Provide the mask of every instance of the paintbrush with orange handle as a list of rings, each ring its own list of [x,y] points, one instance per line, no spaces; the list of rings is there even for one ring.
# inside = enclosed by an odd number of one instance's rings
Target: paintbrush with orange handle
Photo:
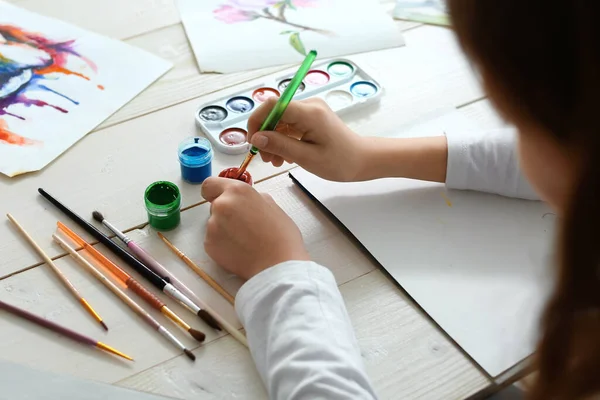
[[[195,304],[207,312],[214,320],[217,326],[221,326],[229,333],[241,343],[247,347],[247,339],[243,334],[207,305],[190,289],[171,272],[126,235],[106,220],[100,212],[94,211],[92,215],[95,220],[102,223],[105,226],[127,245],[130,250],[152,271],[158,275],[169,281],[172,286],[178,290]]]
[[[165,303],[132,277],[107,258],[101,253],[61,222],[57,222],[58,229],[65,234],[78,245],[87,251],[97,261],[103,266],[105,270],[143,299],[149,305],[160,312],[177,325],[185,330],[195,339],[200,342],[205,341],[205,334],[198,330],[194,329],[173,311],[167,307]]]
[[[171,333],[157,321],[146,311],[111,281],[105,276],[88,261],[84,258],[64,240],[55,234],[53,234],[53,239],[65,250],[80,264],[99,280],[136,313],[149,325],[182,351],[193,361],[196,359],[195,355]]]

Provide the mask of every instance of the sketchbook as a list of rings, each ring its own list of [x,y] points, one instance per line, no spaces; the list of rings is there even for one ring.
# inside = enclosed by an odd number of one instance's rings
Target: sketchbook
[[[324,180],[298,167],[290,172],[290,176],[358,241],[425,312],[475,361],[491,376],[497,376],[532,354],[535,347],[539,317],[550,287],[552,267],[550,246],[552,242],[555,217],[542,202],[511,199],[495,195],[465,191],[446,190],[444,185],[405,179],[385,179],[355,183],[337,183]],[[403,132],[407,136],[423,136],[424,132],[441,134],[449,129],[471,129],[455,113]]]
[[[44,371],[37,370],[21,365],[0,360],[0,400],[103,400],[107,399],[116,400],[169,400],[169,398],[143,393],[110,385]]]

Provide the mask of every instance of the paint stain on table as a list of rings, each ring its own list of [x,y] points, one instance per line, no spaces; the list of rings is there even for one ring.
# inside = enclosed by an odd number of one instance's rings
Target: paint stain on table
[[[445,201],[448,207],[452,207],[452,203],[451,200],[450,200],[445,192],[442,192],[441,195],[442,197]]]

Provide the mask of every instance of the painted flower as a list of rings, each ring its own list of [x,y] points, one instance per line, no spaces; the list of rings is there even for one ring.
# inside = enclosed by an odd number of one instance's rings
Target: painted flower
[[[328,6],[331,0],[228,0],[226,4],[221,4],[219,8],[215,9],[213,13],[216,19],[228,24],[232,24],[260,19],[267,19],[294,28],[291,30],[285,30],[280,33],[282,35],[289,35],[289,43],[295,51],[306,56],[306,49],[300,36],[303,31],[310,31],[319,33],[324,35],[333,36],[332,32],[324,30],[289,22],[286,17],[286,13],[293,12],[299,8],[307,8],[324,6]]]
[[[216,19],[225,23],[229,24],[248,21],[251,21],[259,17],[254,12],[241,9],[228,5],[223,5],[217,9],[213,11]]]

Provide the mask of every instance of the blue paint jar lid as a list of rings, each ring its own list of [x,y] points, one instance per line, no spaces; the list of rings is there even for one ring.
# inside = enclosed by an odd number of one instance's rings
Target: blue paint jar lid
[[[213,152],[211,144],[208,139],[201,137],[189,137],[180,143],[178,150],[180,164],[186,167],[192,168],[204,166],[212,162],[213,157]]]

